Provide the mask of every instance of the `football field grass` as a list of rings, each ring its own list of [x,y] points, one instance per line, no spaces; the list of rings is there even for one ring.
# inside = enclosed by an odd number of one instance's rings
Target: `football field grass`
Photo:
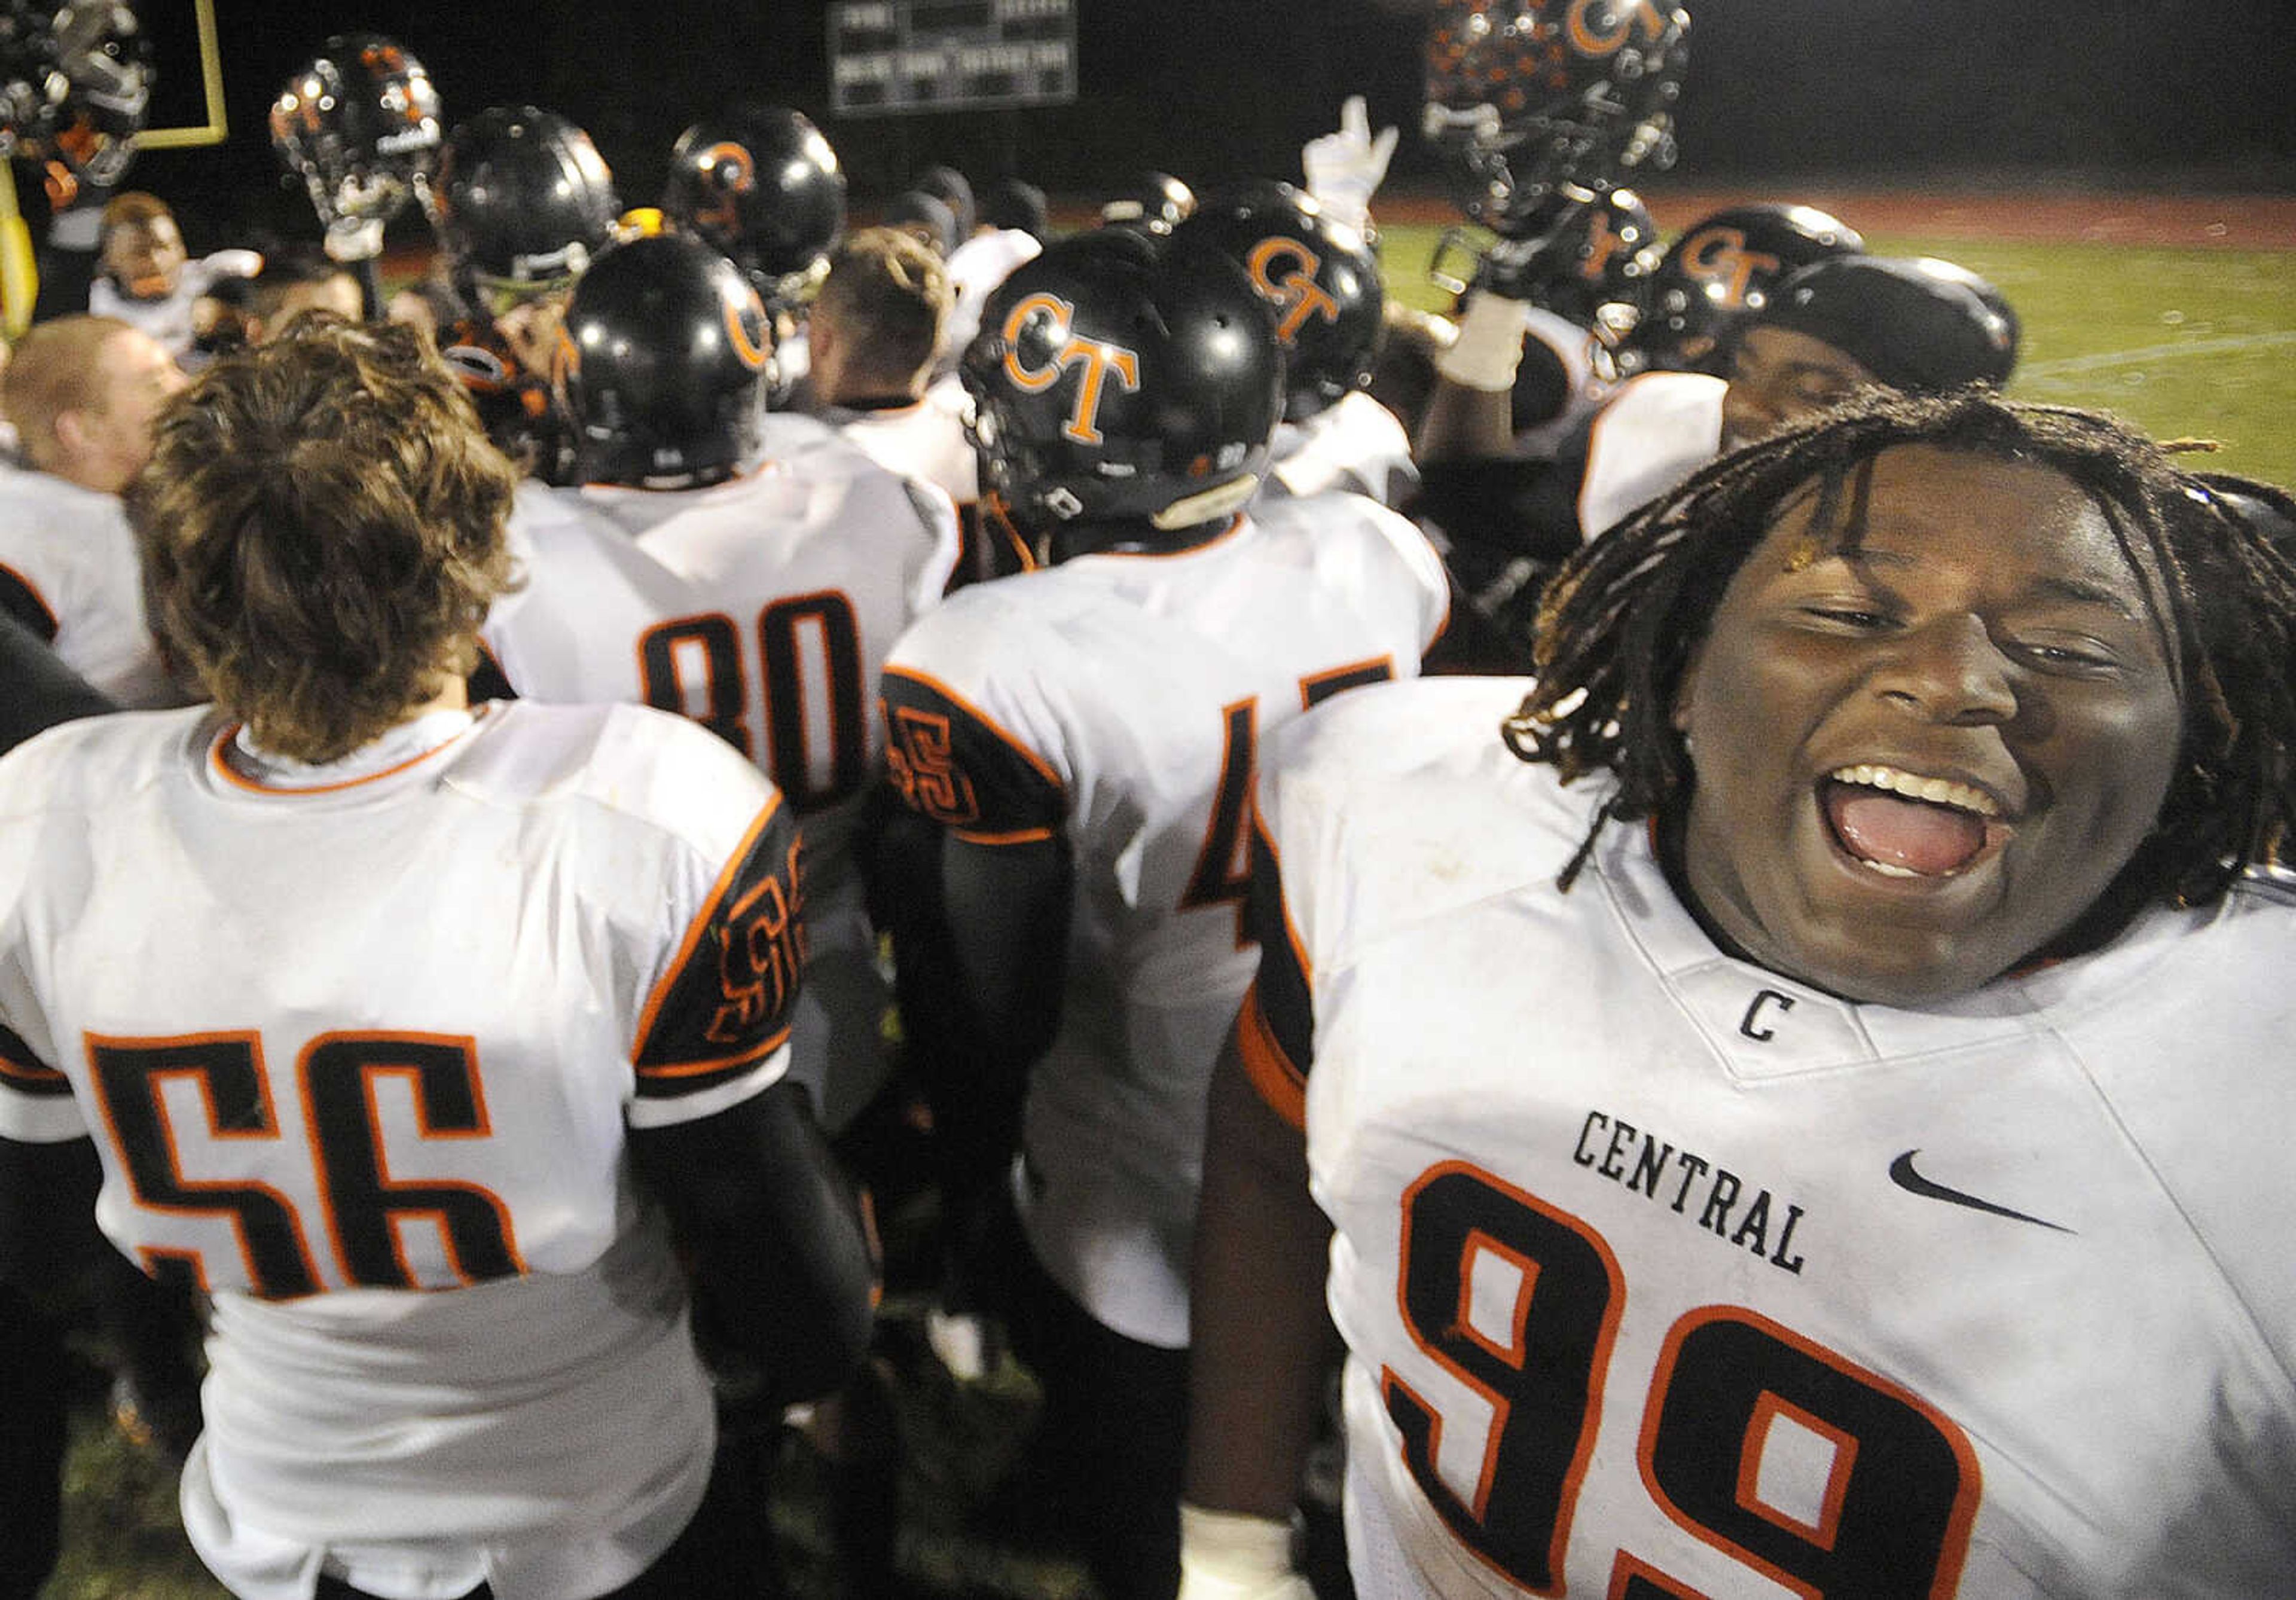
[[[1884,255],[1937,255],[1971,268],[1996,283],[2021,316],[2024,343],[2009,392],[2020,398],[2109,410],[2158,439],[2204,436],[2222,447],[2187,464],[2296,486],[2296,251],[2159,247],[2082,241],[1992,242],[1960,236],[1868,233],[1868,249]],[[1429,310],[1445,309],[1447,297],[1424,273],[1441,228],[1401,223],[1383,228],[1382,251],[1390,295]]]

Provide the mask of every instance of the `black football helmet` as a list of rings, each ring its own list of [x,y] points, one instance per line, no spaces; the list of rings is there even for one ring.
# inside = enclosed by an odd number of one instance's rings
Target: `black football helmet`
[[[269,132],[275,152],[290,171],[301,176],[318,217],[328,231],[331,252],[348,260],[370,257],[380,249],[382,226],[413,197],[428,202],[443,143],[442,103],[423,65],[397,43],[376,34],[356,34],[329,38],[321,54],[291,77],[275,100],[269,114]]]
[[[846,218],[847,183],[831,144],[807,117],[785,107],[748,106],[687,127],[673,146],[662,209],[674,226],[693,232],[759,279],[761,292],[775,300],[799,299],[825,268],[828,255],[842,236]]]
[[[1138,174],[1104,200],[1099,213],[1103,226],[1132,228],[1155,234],[1167,234],[1193,213],[1198,201],[1189,186],[1176,176],[1155,170]]]
[[[1519,239],[1489,251],[1483,258],[1476,281],[1510,298],[1523,299],[1589,329],[1629,316],[1604,309],[1611,307],[1640,309],[1661,257],[1659,228],[1649,209],[1631,188],[1589,189],[1566,181],[1556,185],[1525,217],[1530,231]]]
[[[1204,244],[1121,227],[1096,229],[1057,242],[1014,271],[992,294],[958,370],[973,403],[970,424],[988,496],[1030,537],[1055,534],[1065,523],[1137,521],[1164,531],[1193,528],[1239,511],[1256,491],[1283,409],[1283,362],[1274,314],[1237,265]]]
[[[1242,267],[1252,285],[1275,310],[1285,361],[1285,420],[1297,423],[1324,410],[1348,394],[1370,383],[1383,328],[1383,288],[1377,259],[1359,232],[1329,217],[1311,196],[1288,184],[1271,182],[1251,185],[1202,205],[1173,232],[1175,240],[1204,242]]]
[[[562,116],[528,104],[491,108],[456,126],[447,142],[432,191],[433,228],[451,273],[491,293],[521,294],[569,286],[611,241],[620,209],[611,172],[587,133]]]
[[[618,242],[600,255],[577,283],[564,317],[553,379],[575,430],[578,472],[585,480],[668,487],[714,480],[742,467],[755,453],[767,400],[772,334],[765,308],[747,276],[726,258],[691,234],[665,233]]]
[[[1801,267],[1833,256],[1858,253],[1866,248],[1861,234],[1835,217],[1810,206],[1784,203],[1758,203],[1728,208],[1707,217],[1684,232],[1666,250],[1651,275],[1641,316],[1620,349],[1621,365],[1630,369],[1696,367],[1707,361],[1726,324],[1741,313],[1763,309],[1775,283]]]
[[[1426,45],[1426,97],[1423,132],[1444,159],[1466,215],[1506,237],[1527,237],[1538,227],[1538,207],[1555,185],[1568,180],[1590,187],[1611,185],[1627,171],[1662,169],[1675,159],[1671,119],[1687,59],[1688,13],[1661,0],[1436,0]]]

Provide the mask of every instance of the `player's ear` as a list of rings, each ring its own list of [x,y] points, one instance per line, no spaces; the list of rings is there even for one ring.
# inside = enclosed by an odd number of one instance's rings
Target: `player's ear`
[[[53,421],[52,428],[56,442],[66,454],[76,455],[83,451],[90,442],[90,435],[85,415],[78,408],[69,408],[58,413]]]

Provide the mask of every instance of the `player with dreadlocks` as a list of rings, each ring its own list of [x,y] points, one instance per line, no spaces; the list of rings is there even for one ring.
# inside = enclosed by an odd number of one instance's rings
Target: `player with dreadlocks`
[[[2110,931],[2147,900],[2204,906],[2221,897],[2292,816],[2291,755],[2296,727],[2290,676],[2296,596],[2289,588],[2289,558],[2240,524],[2251,519],[2224,482],[2178,473],[2163,455],[2131,448],[2115,425],[2078,410],[1999,405],[1969,395],[1945,401],[1893,395],[1841,426],[1804,428],[1726,458],[1589,547],[1541,608],[1534,657],[1540,684],[1505,726],[1506,742],[1523,759],[1553,763],[1565,782],[1601,767],[1620,781],[1603,819],[1634,820],[1662,814],[1688,792],[1690,755],[1677,731],[1642,709],[1670,704],[1706,617],[1762,537],[1784,496],[1815,479],[1828,501],[1856,489],[1857,467],[1892,445],[1931,435],[1941,445],[2029,453],[2058,466],[2101,505],[2131,568],[2163,587],[2153,598],[2187,683],[2184,763],[2152,833],[2099,904]],[[1567,872],[1574,877],[1595,843],[1593,833]],[[1842,528],[1843,551],[1862,531],[1854,521]]]
[[[1195,1256],[1184,1600],[1303,1600],[1286,1522],[1334,1328],[1346,1349],[1349,1559],[1363,1600],[1555,1594],[2266,1595],[2282,1592],[2296,1551],[2296,1300],[2271,1218],[2296,1199],[2279,1134],[2296,1112],[2296,1076],[2276,1069],[2295,1016],[2296,895],[2265,864],[2296,810],[2296,571],[2243,510],[2111,420],[1969,392],[1871,397],[1721,460],[1580,553],[1549,591],[1536,640],[1538,682],[1439,678],[1349,696],[1263,743],[1252,894],[1262,964],[1213,1087]]]

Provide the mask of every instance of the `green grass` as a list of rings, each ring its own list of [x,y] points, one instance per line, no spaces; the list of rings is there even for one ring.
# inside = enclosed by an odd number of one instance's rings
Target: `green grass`
[[[1908,234],[1883,234],[1867,239],[1876,254],[1942,256],[1979,272],[1997,283],[2021,314],[2025,342],[2010,392],[2021,398],[2112,411],[2157,438],[2196,436],[2217,439],[2223,448],[2192,464],[2296,486],[2296,252],[2152,248],[2082,242],[1999,244]],[[1392,295],[1425,309],[1441,310],[1448,299],[1423,275],[1440,228],[1405,224],[1382,229],[1382,250]]]

